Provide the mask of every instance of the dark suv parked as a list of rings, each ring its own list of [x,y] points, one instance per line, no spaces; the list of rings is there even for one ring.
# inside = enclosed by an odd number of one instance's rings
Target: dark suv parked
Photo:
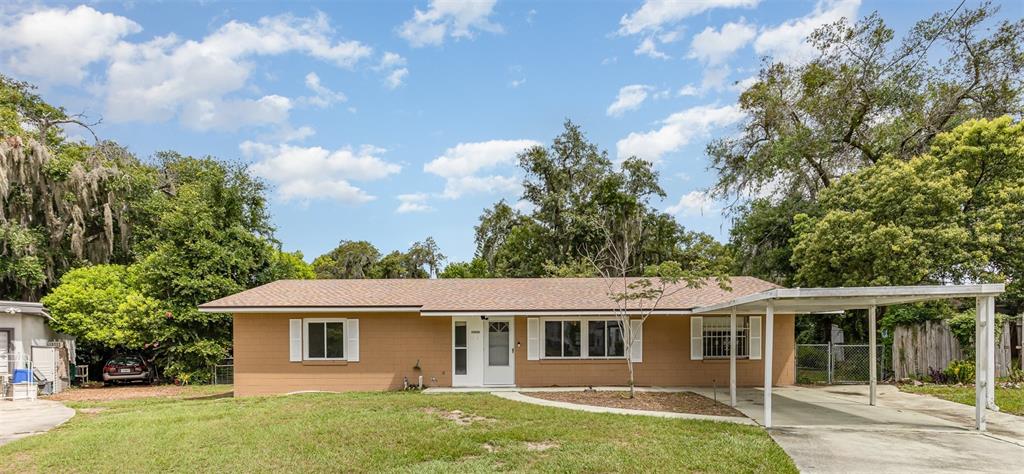
[[[138,381],[146,383],[152,383],[152,374],[150,368],[140,356],[132,355],[122,355],[113,357],[103,367],[102,375],[104,382],[110,384],[114,383]]]

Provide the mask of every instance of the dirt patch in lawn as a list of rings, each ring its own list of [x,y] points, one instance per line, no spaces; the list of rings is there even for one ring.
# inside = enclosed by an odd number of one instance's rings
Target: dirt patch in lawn
[[[424,412],[452,421],[459,425],[468,425],[479,422],[494,422],[494,419],[472,414],[466,413],[459,410],[445,410],[429,407],[424,409]]]
[[[78,388],[66,390],[58,394],[46,398],[50,400],[63,401],[110,401],[157,397],[183,398],[200,397],[208,397],[212,395],[207,391],[198,391],[190,386],[164,385],[130,385],[128,386],[108,386],[92,388]],[[230,393],[229,387],[225,393]]]
[[[691,392],[668,393],[662,392],[637,392],[636,397],[632,399],[628,398],[628,392],[618,391],[575,391],[573,392],[531,392],[522,394],[532,397],[555,401],[605,407],[707,415],[743,417],[742,413],[727,405]]]
[[[539,442],[526,442],[526,449],[529,451],[544,451],[556,448],[560,446],[558,443],[551,441],[541,441]]]

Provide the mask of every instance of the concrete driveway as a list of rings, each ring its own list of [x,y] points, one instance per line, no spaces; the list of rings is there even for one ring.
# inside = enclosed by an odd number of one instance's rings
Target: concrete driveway
[[[75,410],[71,409],[56,401],[44,400],[34,400],[30,401],[0,401],[0,445],[2,445],[27,436],[44,432],[63,423],[75,415]]]
[[[895,387],[879,385],[878,406],[868,406],[868,386],[790,387],[773,389],[773,428],[768,432],[794,460],[802,472],[863,472],[878,473],[901,472],[1009,472],[1024,469],[1020,463],[1024,456],[1024,418],[1002,413],[988,412],[988,433],[974,431],[974,408],[928,396],[900,392]],[[763,392],[759,389],[741,389],[738,393],[738,409],[759,423],[763,422]],[[719,390],[718,400],[727,400],[728,394]],[[699,390],[706,395],[711,395],[710,390]]]

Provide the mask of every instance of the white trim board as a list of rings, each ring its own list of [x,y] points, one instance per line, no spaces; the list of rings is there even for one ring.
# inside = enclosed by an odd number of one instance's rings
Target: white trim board
[[[748,295],[725,302],[693,309],[693,314],[727,314],[733,309],[748,312],[763,312],[769,301],[774,303],[776,313],[817,313],[837,311],[847,309],[866,309],[872,306],[880,306],[940,299],[986,296],[994,296],[1005,292],[1005,285],[1000,283],[992,284],[899,286],[776,289]]]

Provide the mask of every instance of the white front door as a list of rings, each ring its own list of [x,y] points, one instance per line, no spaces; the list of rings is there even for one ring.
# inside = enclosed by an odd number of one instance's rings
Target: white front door
[[[483,321],[478,317],[461,317],[453,319],[452,348],[453,352],[452,383],[453,387],[478,387],[483,385],[483,367],[484,363],[483,348],[485,342],[483,332]]]
[[[514,372],[514,320],[510,318],[490,318],[483,322],[484,338],[484,374],[483,381],[484,385],[514,385],[515,381]]]

